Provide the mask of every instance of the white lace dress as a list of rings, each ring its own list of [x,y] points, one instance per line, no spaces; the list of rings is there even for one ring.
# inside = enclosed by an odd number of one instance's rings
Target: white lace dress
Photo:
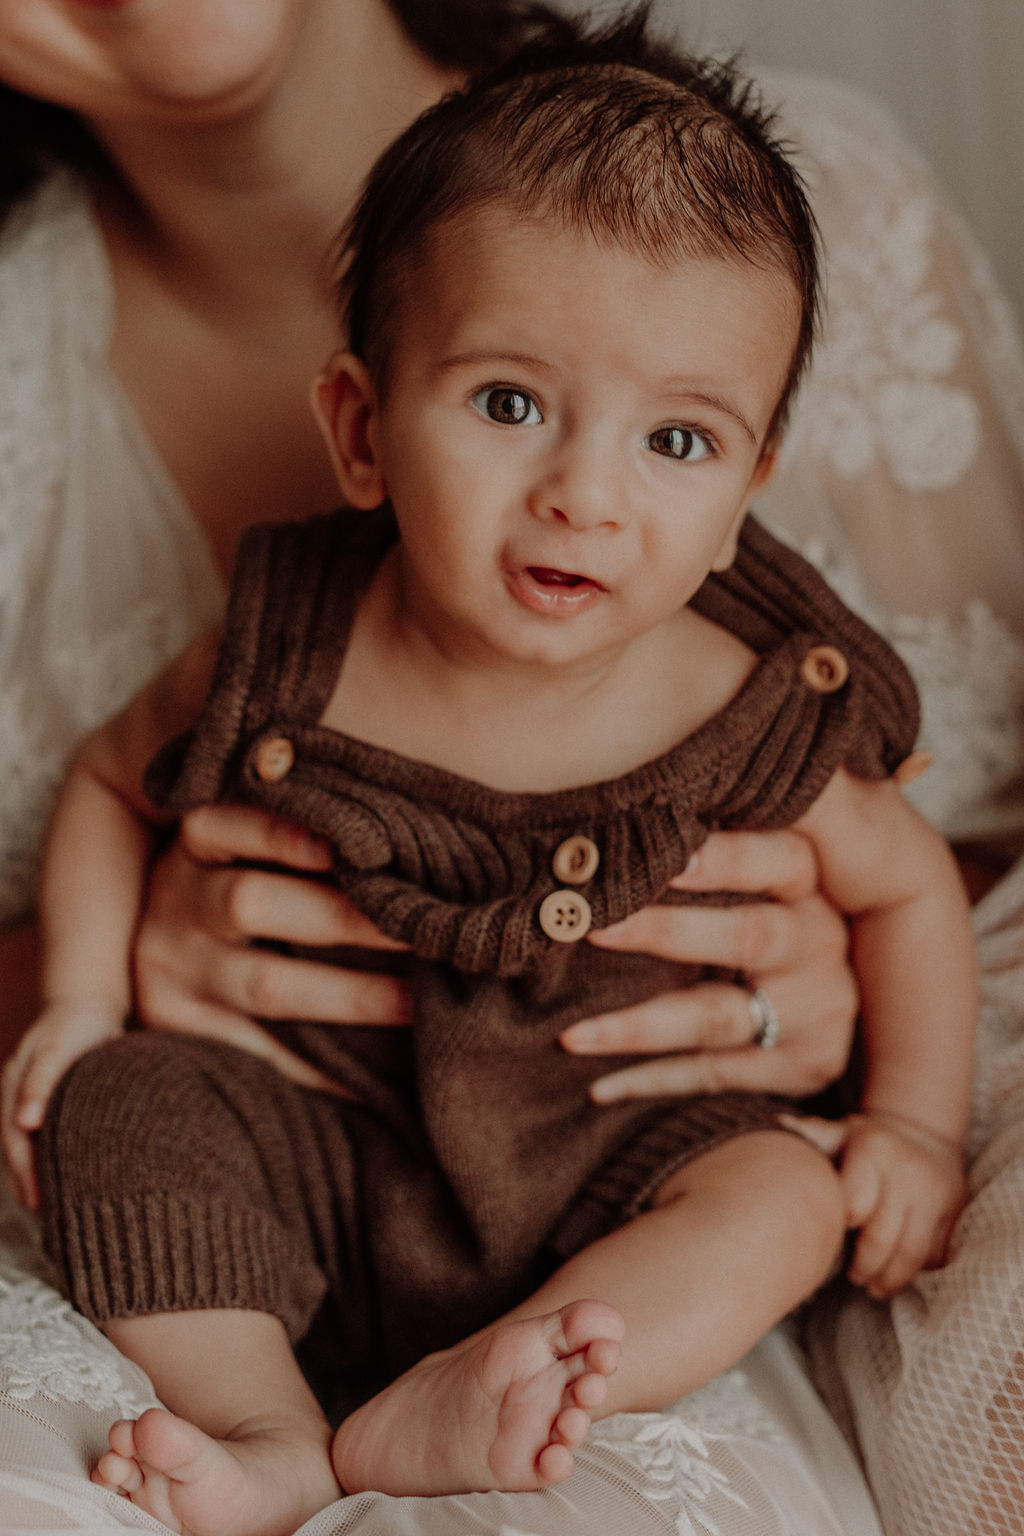
[[[950,836],[1015,846],[1024,828],[1024,373],[1011,319],[982,261],[887,118],[857,95],[823,81],[769,80],[801,157],[828,245],[829,311],[826,333],[795,413],[782,471],[762,509],[904,653],[923,688],[924,738],[937,763],[912,792]],[[195,524],[104,365],[112,304],[104,253],[84,199],[70,182],[53,180],[0,235],[0,921],[28,908],[46,808],[72,743],[218,611],[222,590]],[[810,1327],[817,1378],[863,1456],[888,1536],[1007,1536],[1022,1529],[1024,1410],[1024,872],[1018,867],[978,910],[986,1005],[977,1096],[975,1201],[959,1227],[953,1261],[885,1309],[856,1299],[818,1309]],[[881,1536],[864,1481],[788,1335],[778,1329],[736,1369],[664,1413],[616,1416],[597,1425],[568,1484],[539,1494],[396,1500],[371,1493],[340,1501],[302,1528],[310,1536]],[[86,1479],[112,1420],[153,1402],[149,1382],[64,1304],[48,1282],[31,1223],[8,1206],[0,1222],[0,1527],[6,1534],[165,1528]]]

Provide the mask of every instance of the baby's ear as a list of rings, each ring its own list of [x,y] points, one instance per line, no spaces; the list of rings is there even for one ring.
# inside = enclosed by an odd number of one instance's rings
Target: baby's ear
[[[342,494],[348,503],[361,510],[376,507],[386,499],[387,489],[379,461],[377,428],[379,409],[376,391],[364,362],[352,353],[337,353],[314,382],[311,394],[313,409],[326,443]]]

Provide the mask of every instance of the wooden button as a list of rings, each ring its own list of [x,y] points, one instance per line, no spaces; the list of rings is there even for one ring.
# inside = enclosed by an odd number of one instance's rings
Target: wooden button
[[[589,903],[580,893],[568,890],[558,890],[548,895],[541,904],[538,916],[543,931],[550,939],[564,943],[575,942],[585,937],[592,924],[592,913]]]
[[[844,685],[849,676],[849,665],[843,653],[834,646],[823,644],[812,647],[805,656],[800,669],[804,681],[814,690],[825,694],[837,691]]]
[[[597,870],[600,858],[599,850],[591,839],[583,835],[574,835],[563,841],[555,851],[552,861],[552,869],[556,878],[568,884],[577,885],[583,884],[590,880]]]
[[[893,773],[892,778],[900,786],[908,785],[915,780],[931,766],[933,759],[933,755],[928,749],[917,749],[900,763]]]
[[[256,774],[263,782],[273,783],[284,779],[290,771],[295,761],[295,750],[291,741],[284,736],[267,736],[260,741],[254,750],[253,763]]]

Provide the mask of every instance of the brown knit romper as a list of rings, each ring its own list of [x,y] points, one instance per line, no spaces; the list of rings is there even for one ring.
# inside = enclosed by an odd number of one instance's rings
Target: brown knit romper
[[[297,1342],[318,1312],[354,1372],[387,1376],[495,1318],[531,1291],[562,1259],[639,1212],[670,1171],[733,1135],[774,1125],[780,1100],[742,1094],[595,1107],[586,1084],[627,1058],[573,1058],[556,1044],[567,1024],[712,975],[710,971],[550,938],[538,917],[547,897],[601,928],[668,894],[665,887],[713,828],[786,826],[806,811],[839,765],[876,780],[890,773],[914,746],[917,696],[892,651],[845,608],[806,563],[748,518],[735,567],[705,583],[693,605],[738,635],[761,656],[739,696],[689,740],[619,779],[546,795],[503,793],[330,731],[319,723],[338,674],[356,605],[396,532],[390,514],[344,512],[303,525],[254,529],[241,550],[217,675],[197,727],[159,754],[147,782],[154,801],[176,811],[215,800],[255,804],[304,824],[334,845],[337,882],[383,931],[411,946],[408,956],[338,950],[337,963],[403,969],[413,984],[412,1028],[333,1027],[272,1020],[272,1032],[354,1092],[354,1101],[296,1087],[252,1055],[209,1041],[137,1031],[77,1062],[57,1092],[37,1151],[47,1243],[76,1305],[93,1320],[199,1308],[245,1307],[277,1314]],[[564,864],[566,846],[590,856]]]

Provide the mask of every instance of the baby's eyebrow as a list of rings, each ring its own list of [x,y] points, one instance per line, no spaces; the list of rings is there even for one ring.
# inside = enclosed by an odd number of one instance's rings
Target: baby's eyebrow
[[[713,392],[695,389],[684,380],[671,379],[664,382],[663,389],[665,397],[673,397],[689,406],[704,406],[726,415],[736,422],[755,446],[759,443],[759,437],[754,427],[738,404],[727,397]]]
[[[431,370],[435,375],[461,368],[472,367],[508,365],[528,368],[534,371],[552,372],[552,365],[536,355],[498,349],[475,349],[459,353],[440,359]]]

